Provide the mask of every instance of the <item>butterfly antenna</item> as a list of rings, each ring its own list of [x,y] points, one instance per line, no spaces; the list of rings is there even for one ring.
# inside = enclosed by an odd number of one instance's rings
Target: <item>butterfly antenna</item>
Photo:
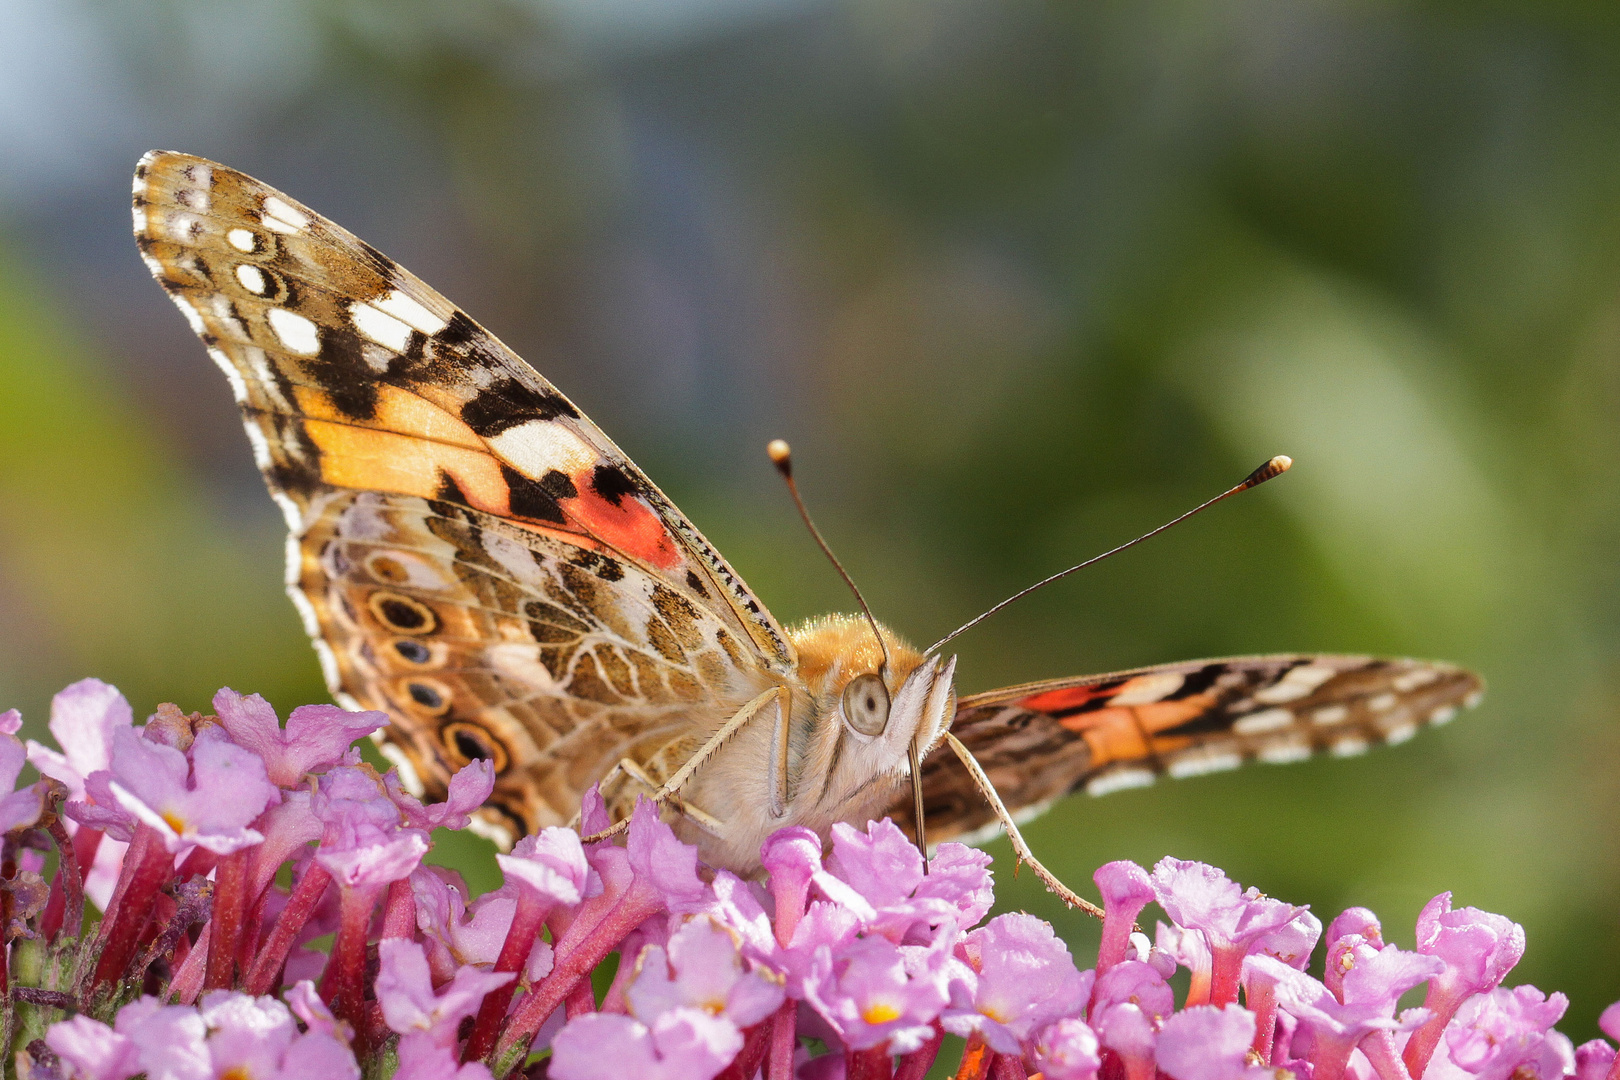
[[[886,683],[890,668],[889,648],[867,603],[851,577],[834,554],[814,523],[797,488],[792,471],[791,447],[784,439],[774,439],[767,446],[767,454],[784,480],[801,517],[815,541],[857,599],[883,654],[881,674]],[[924,818],[919,755],[914,737],[907,749],[914,805],[915,841],[922,856],[924,873],[928,872],[928,858]]]
[[[1244,481],[1143,535],[1046,578],[1008,597],[956,629],[929,648],[926,653],[933,654],[950,641],[1021,598],[1069,575],[1153,537],[1231,496],[1255,487],[1288,471],[1292,464],[1291,458],[1278,454],[1249,474]]]
[[[767,446],[767,454],[784,480],[801,517],[815,541],[840,575],[857,600],[877,640],[883,656],[882,673],[886,678],[890,667],[890,655],[888,647],[866,601],[851,577],[834,554],[814,523],[799,493],[792,472],[791,448],[785,440],[775,438]]]

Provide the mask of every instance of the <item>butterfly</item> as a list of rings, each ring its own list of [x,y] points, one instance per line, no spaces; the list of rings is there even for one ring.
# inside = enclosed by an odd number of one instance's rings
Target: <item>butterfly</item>
[[[756,871],[762,841],[781,826],[806,825],[825,836],[833,823],[888,816],[915,826],[909,758],[920,757],[921,811],[934,840],[967,837],[1024,819],[1078,788],[1097,793],[1259,761],[1282,762],[1400,742],[1479,698],[1480,679],[1450,664],[1356,656],[1290,655],[1217,659],[1039,682],[958,698],[952,657],[919,649],[858,616],[831,615],[785,629],[675,505],[567,398],[470,317],[374,248],[276,189],[229,168],[191,155],[152,151],[134,173],[133,225],[141,254],[230,382],[258,465],[289,526],[286,582],[338,702],[391,715],[379,745],[413,792],[442,794],[451,774],[477,758],[491,762],[497,779],[481,828],[500,843],[577,818],[585,792],[598,783],[611,819],[623,821],[639,795],[658,793],[671,823],[714,866]]]

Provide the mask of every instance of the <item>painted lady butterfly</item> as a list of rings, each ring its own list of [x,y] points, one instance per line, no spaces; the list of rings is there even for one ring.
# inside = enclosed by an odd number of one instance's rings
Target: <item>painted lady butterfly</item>
[[[452,772],[474,758],[491,759],[499,779],[484,822],[500,841],[576,818],[584,791],[601,780],[611,816],[622,821],[637,795],[663,787],[678,830],[713,864],[749,872],[768,833],[793,823],[817,829],[885,813],[910,821],[908,749],[922,751],[923,808],[933,838],[959,837],[998,824],[972,760],[1019,819],[1080,788],[1096,793],[1258,761],[1281,762],[1399,742],[1479,697],[1479,679],[1448,664],[1348,656],[1265,656],[1192,662],[1023,685],[957,699],[953,658],[917,651],[885,630],[891,664],[862,618],[832,615],[784,630],[692,524],[579,409],[470,317],[366,243],[272,188],[226,167],[183,154],[149,152],[134,174],[134,229],[142,255],[231,382],[258,465],[289,524],[287,582],[338,701],[392,714],[382,747],[409,783],[441,791]]]

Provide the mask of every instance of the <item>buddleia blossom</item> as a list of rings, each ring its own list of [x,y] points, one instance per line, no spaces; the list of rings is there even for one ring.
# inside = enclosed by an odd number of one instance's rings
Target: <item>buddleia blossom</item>
[[[1351,907],[1324,926],[1310,910],[1244,887],[1210,864],[1167,858],[1151,868],[1115,861],[1095,873],[1105,918],[1097,957],[1076,958],[1048,923],[1023,913],[986,919],[995,898],[988,855],[947,842],[925,861],[893,822],[784,829],[765,840],[760,881],[704,867],[651,801],[639,801],[623,838],[586,844],[575,830],[547,828],[497,858],[504,884],[477,897],[455,871],[426,863],[435,829],[464,829],[496,780],[488,762],[474,762],[451,779],[444,801],[422,801],[394,773],[376,774],[350,744],[387,718],[314,705],[293,710],[284,726],[264,699],[222,689],[206,715],[163,706],[139,726],[116,688],[88,679],[56,696],[50,726],[67,751],[17,741],[18,715],[0,715],[0,862],[17,867],[0,885],[6,916],[0,959],[1,1054],[24,1080],[490,1080],[539,1072],[557,1080],[919,1080],[935,1066],[947,1033],[967,1039],[957,1075],[1003,1080],[1413,1080],[1619,1080],[1620,1002],[1603,1012],[1604,1037],[1576,1046],[1558,1030],[1566,999],[1508,979],[1526,947],[1522,927],[1439,895],[1414,917],[1414,951],[1391,944],[1374,912]],[[580,816],[586,836],[609,825],[599,792],[589,792]],[[1152,941],[1135,927],[1151,902],[1166,915]],[[83,932],[86,892],[104,911],[99,926]],[[39,853],[54,844],[61,857],[48,884]],[[48,777],[18,788],[24,756]],[[616,961],[614,977],[599,998],[593,974]]]

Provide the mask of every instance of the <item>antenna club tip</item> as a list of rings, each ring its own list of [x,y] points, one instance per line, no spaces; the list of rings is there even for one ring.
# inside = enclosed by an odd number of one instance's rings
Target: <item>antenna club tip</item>
[[[767,445],[766,453],[775,466],[786,475],[791,475],[791,448],[785,440],[779,438],[771,440]]]
[[[1277,455],[1267,461],[1249,475],[1241,486],[1243,488],[1250,488],[1274,478],[1289,470],[1293,463],[1291,458],[1285,455]]]

